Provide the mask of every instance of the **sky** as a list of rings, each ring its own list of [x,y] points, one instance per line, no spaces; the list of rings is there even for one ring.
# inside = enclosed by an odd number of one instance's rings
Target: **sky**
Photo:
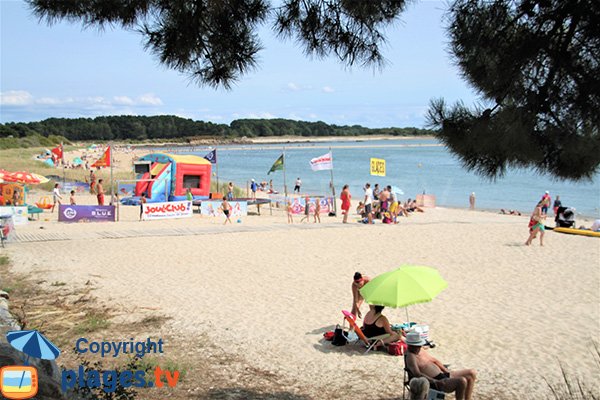
[[[265,49],[259,53],[259,68],[242,77],[230,90],[198,86],[185,75],[159,65],[155,56],[144,50],[142,36],[137,33],[116,28],[84,30],[81,24],[63,22],[50,26],[34,17],[22,0],[0,0],[0,122],[32,122],[52,117],[69,118],[90,118],[109,115],[173,115],[198,120],[229,124],[232,120],[244,118],[282,118],[342,125],[360,125],[372,128],[425,126],[425,116],[430,99],[442,97],[448,102],[464,101],[468,106],[478,101],[475,92],[461,77],[449,54],[443,19],[447,2],[424,0],[411,4],[396,24],[385,31],[388,41],[382,49],[388,64],[382,69],[343,66],[334,58],[316,60],[306,56],[296,43],[275,38],[269,26],[263,26],[259,33]]]

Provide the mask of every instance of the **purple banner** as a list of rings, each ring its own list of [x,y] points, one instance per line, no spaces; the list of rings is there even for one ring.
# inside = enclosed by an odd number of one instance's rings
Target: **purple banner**
[[[59,205],[59,222],[78,222],[83,221],[87,222],[89,221],[93,222],[102,221],[115,221],[115,206],[104,206],[82,205]]]

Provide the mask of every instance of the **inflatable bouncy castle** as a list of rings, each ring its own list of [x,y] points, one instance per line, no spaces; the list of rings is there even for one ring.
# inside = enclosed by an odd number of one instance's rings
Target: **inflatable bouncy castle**
[[[143,156],[134,162],[137,183],[136,183],[133,198],[123,199],[122,202],[126,204],[139,204],[139,198],[142,193],[146,193],[148,202],[159,202],[185,200],[188,187],[195,199],[207,199],[210,193],[211,171],[211,163],[202,157],[191,155],[176,155],[160,153],[154,153]]]

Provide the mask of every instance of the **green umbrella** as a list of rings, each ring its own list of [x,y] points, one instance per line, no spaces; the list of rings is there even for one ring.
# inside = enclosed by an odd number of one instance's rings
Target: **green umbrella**
[[[439,275],[438,271],[430,267],[403,265],[397,269],[383,274],[376,277],[366,284],[359,291],[367,303],[376,305],[380,305],[397,308],[419,303],[429,302],[443,290],[447,287],[447,282]]]

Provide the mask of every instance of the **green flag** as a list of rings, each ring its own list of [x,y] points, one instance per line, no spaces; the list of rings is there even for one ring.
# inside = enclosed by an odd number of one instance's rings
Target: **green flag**
[[[284,155],[282,154],[274,163],[268,173],[269,174],[278,170],[282,170],[284,167]]]

